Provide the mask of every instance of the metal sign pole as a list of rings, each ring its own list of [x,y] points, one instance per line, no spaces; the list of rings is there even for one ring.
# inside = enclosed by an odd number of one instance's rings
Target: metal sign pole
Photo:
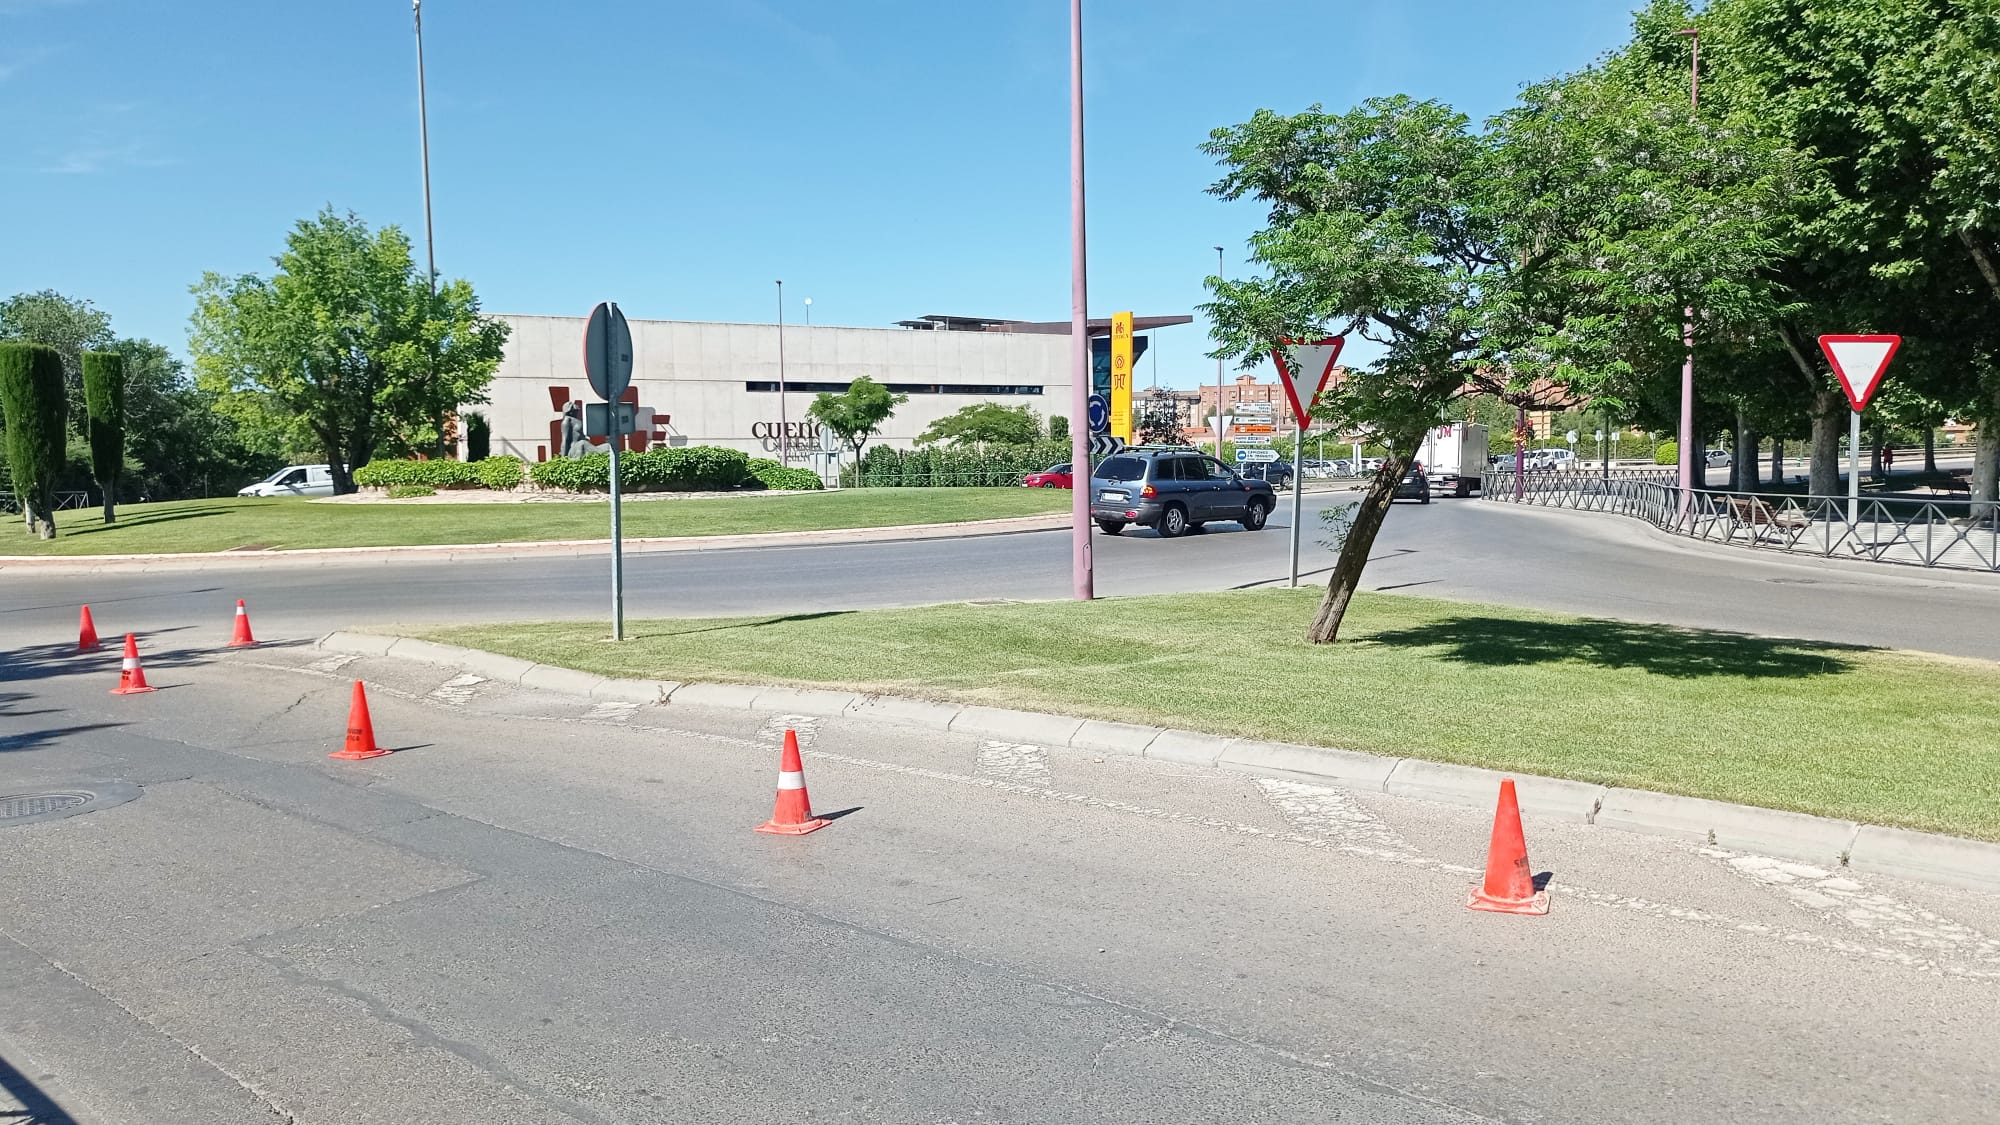
[[[1851,528],[1858,536],[1858,514],[1861,426],[1862,416],[1860,411],[1851,411],[1849,462],[1849,487],[1848,522]]]
[[[1295,455],[1293,459],[1293,474],[1292,478],[1293,496],[1289,552],[1290,586],[1296,588],[1299,583],[1299,559],[1302,511],[1302,481],[1303,475],[1300,464],[1303,445],[1304,426],[1302,419],[1295,432]]]
[[[612,600],[614,641],[622,641],[624,636],[623,574],[622,559],[622,517],[619,450],[622,443],[622,428],[618,410],[613,406],[610,429],[612,430],[609,473],[612,551]]]

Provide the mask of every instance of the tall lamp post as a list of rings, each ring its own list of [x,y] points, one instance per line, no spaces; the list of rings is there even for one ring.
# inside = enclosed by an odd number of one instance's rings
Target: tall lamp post
[[[803,300],[805,312],[805,323],[809,328],[811,324],[812,306],[813,303],[812,298],[808,297]],[[809,366],[812,358],[809,355]]]
[[[1089,600],[1095,596],[1089,512],[1090,494],[1089,402],[1092,386],[1087,310],[1082,55],[1082,0],[1071,0],[1071,184],[1072,302],[1071,335],[1073,376],[1071,438],[1073,467],[1082,471],[1073,473],[1072,504],[1072,579],[1074,599]]]
[[[421,0],[412,0],[419,76],[420,138],[427,252],[427,265],[430,290],[434,297],[436,276],[428,152],[427,109],[421,15]]]
[[[785,356],[784,345],[784,303],[781,278],[776,281],[778,299],[778,385],[780,424],[778,433],[779,459],[781,464],[789,465],[789,446],[787,425]]]
[[[1223,451],[1224,421],[1224,360],[1218,355],[1217,362],[1217,399],[1214,412],[1215,454],[1218,460],[1222,459]],[[1217,278],[1220,285],[1224,268],[1224,249],[1221,245],[1214,248],[1218,256],[1218,265]]]
[[[1694,330],[1693,309],[1690,305],[1684,307],[1683,339],[1685,354],[1682,376],[1678,444],[1678,476],[1680,492],[1679,517],[1685,523],[1691,508],[1694,473],[1694,395],[1692,343]],[[1699,31],[1694,27],[1677,32],[1691,38],[1691,70],[1690,74],[1691,120],[1698,118],[1698,89]]]

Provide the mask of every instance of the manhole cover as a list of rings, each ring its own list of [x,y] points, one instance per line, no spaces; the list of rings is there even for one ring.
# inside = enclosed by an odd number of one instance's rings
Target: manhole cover
[[[0,794],[0,828],[41,823],[71,816],[93,813],[131,801],[142,795],[139,787],[126,782],[82,781],[70,787],[33,793]]]
[[[68,810],[91,800],[91,795],[71,792],[24,794],[0,796],[0,821],[37,816]]]

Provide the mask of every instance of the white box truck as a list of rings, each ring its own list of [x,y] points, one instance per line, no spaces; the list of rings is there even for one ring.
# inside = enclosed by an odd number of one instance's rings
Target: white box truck
[[[1486,426],[1470,422],[1453,422],[1434,427],[1427,433],[1417,459],[1423,466],[1433,491],[1466,498],[1481,489],[1488,462],[1488,430]]]

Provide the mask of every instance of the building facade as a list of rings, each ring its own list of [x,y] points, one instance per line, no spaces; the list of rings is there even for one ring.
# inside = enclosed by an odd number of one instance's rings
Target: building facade
[[[820,448],[820,434],[806,412],[819,392],[842,391],[864,374],[907,397],[873,441],[906,448],[933,422],[975,402],[1026,405],[1042,417],[1071,415],[1071,350],[1068,336],[1018,322],[990,321],[966,330],[945,322],[933,330],[758,324],[631,320],[635,371],[624,401],[633,404],[636,424],[624,447],[711,445],[745,450],[753,456],[776,457],[783,442],[796,458]],[[581,366],[584,318],[498,314],[511,330],[503,360],[480,410],[491,424],[491,451],[535,462],[560,454],[561,413],[570,400],[596,401]],[[781,351],[785,392],[779,395]]]

